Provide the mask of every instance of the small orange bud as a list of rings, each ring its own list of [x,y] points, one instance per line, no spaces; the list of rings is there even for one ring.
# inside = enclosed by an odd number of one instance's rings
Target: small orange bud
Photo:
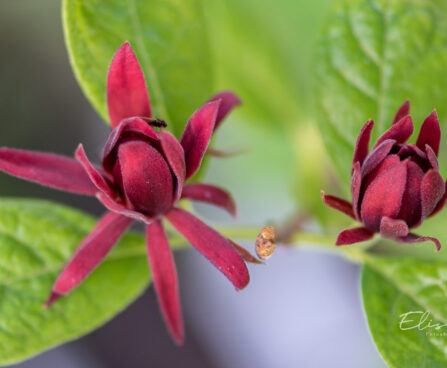
[[[263,228],[259,234],[256,239],[255,248],[257,256],[261,259],[265,260],[271,257],[276,246],[275,243],[275,238],[276,234],[275,229],[272,225],[267,227]]]

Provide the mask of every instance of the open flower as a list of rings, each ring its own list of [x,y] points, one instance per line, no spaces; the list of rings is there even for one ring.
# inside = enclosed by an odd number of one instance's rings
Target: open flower
[[[172,335],[177,343],[183,343],[183,325],[179,298],[176,268],[161,220],[165,218],[201,253],[213,264],[240,290],[249,283],[248,270],[236,247],[231,242],[190,213],[175,206],[181,198],[206,202],[219,206],[234,216],[235,204],[229,193],[215,186],[201,183],[184,184],[199,168],[213,132],[228,112],[241,101],[231,92],[221,92],[195,112],[187,123],[180,142],[170,133],[161,129],[157,132],[152,126],[165,126],[164,122],[152,117],[151,106],[144,76],[137,59],[129,44],[125,43],[117,51],[111,63],[107,79],[107,101],[112,130],[103,150],[101,166],[96,166],[89,161],[81,144],[77,149],[75,155],[76,160],[63,156],[5,148],[0,148],[0,169],[12,175],[55,188],[81,194],[96,196],[109,211],[99,221],[94,229],[82,242],[55,282],[47,306],[76,287],[104,258],[134,220],[142,221],[146,225],[147,251],[155,287],[163,314]]]
[[[424,219],[437,213],[443,208],[446,200],[446,186],[440,174],[437,159],[441,135],[437,114],[434,110],[426,119],[421,127],[416,144],[405,144],[413,132],[413,123],[409,114],[410,104],[407,100],[399,109],[390,128],[376,142],[371,152],[369,152],[369,141],[374,122],[369,120],[362,129],[357,140],[354,153],[351,182],[352,203],[339,198],[322,193],[322,198],[325,204],[344,213],[362,223],[362,227],[345,230],[339,234],[336,245],[345,245],[368,240],[378,231],[382,237],[393,239],[402,243],[413,243],[431,240],[440,250],[441,244],[436,238],[417,235],[408,231],[420,225]]]

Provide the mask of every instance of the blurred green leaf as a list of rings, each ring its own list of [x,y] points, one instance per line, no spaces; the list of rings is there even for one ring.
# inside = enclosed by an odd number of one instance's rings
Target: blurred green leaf
[[[146,287],[150,279],[143,238],[132,234],[125,235],[102,264],[77,288],[68,296],[62,298],[49,309],[44,309],[43,304],[49,295],[53,282],[80,242],[92,228],[95,222],[92,218],[77,211],[58,205],[42,201],[2,199],[0,205],[0,364],[4,365],[22,360],[38,353],[43,350],[81,336],[102,325],[134,300]]]
[[[129,41],[135,51],[144,70],[147,81],[155,116],[168,121],[169,129],[179,136],[190,115],[211,96],[212,75],[207,35],[200,0],[130,0],[126,1],[110,0],[63,0],[63,19],[67,45],[72,65],[80,85],[87,97],[104,119],[108,122],[105,91],[107,71],[113,54],[124,41]]]
[[[316,87],[317,107],[321,131],[327,148],[343,182],[347,185],[355,140],[361,128],[368,119],[373,118],[376,123],[372,139],[377,138],[390,124],[397,109],[405,99],[410,98],[412,105],[412,113],[417,129],[428,114],[436,107],[443,124],[447,121],[447,88],[447,74],[445,70],[447,63],[447,19],[446,2],[438,0],[339,0],[334,8],[325,26],[319,43],[316,61]]]
[[[317,0],[310,2],[306,0],[280,0],[273,2],[266,0],[218,0],[203,2],[207,20],[213,56],[213,65],[216,71],[216,89],[233,89],[242,97],[244,105],[240,113],[250,117],[247,121],[265,129],[276,130],[283,130],[282,134],[289,136],[294,126],[304,123],[303,117],[308,116],[311,79],[310,69],[312,64],[312,53],[317,32],[331,0]]]
[[[373,258],[364,267],[362,277],[362,290],[364,305],[370,329],[375,342],[382,356],[389,366],[398,368],[413,367],[443,367],[447,365],[446,340],[447,326],[437,329],[428,325],[438,323],[442,325],[447,324],[447,306],[446,301],[447,279],[447,262],[443,260],[431,260],[392,258]],[[424,312],[430,313],[425,321],[417,327]],[[406,316],[401,315],[416,311]],[[405,322],[401,325],[402,317]]]

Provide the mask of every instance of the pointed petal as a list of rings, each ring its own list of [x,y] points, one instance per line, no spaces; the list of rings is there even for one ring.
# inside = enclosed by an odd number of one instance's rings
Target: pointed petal
[[[360,221],[360,216],[359,201],[361,185],[361,174],[360,163],[356,162],[353,167],[352,175],[351,180],[351,190],[352,202],[352,206],[355,216],[356,219]]]
[[[345,230],[340,233],[337,238],[336,245],[338,246],[343,245],[347,245],[365,241],[371,239],[375,234],[364,227],[359,227]]]
[[[424,150],[427,143],[431,147],[438,157],[441,136],[441,132],[439,123],[436,111],[433,111],[426,119],[422,125],[419,134],[416,144],[421,150]]]
[[[146,226],[147,248],[149,263],[159,304],[164,318],[171,334],[177,344],[182,346],[184,339],[184,332],[178,285],[178,278],[173,256],[164,230],[159,219]]]
[[[422,180],[421,187],[422,213],[422,217],[425,218],[431,214],[435,209],[437,205],[441,200],[445,193],[445,184],[443,180],[438,171],[433,170],[429,170],[424,176]]]
[[[389,238],[393,239],[399,237],[404,237],[408,235],[409,229],[405,221],[398,219],[392,219],[386,216],[382,218],[380,225],[380,232],[381,236],[385,238]]]
[[[391,150],[396,141],[391,139],[389,139],[384,141],[380,144],[376,146],[373,150],[366,158],[361,168],[361,176],[364,177],[370,173],[384,160]]]
[[[435,171],[439,171],[439,167],[438,160],[436,154],[431,147],[427,144],[426,146],[425,144],[425,148],[428,160],[429,160],[430,164]]]
[[[260,261],[255,257],[248,251],[243,247],[239,245],[230,239],[227,240],[233,245],[233,246],[237,252],[242,258],[245,262],[256,264],[261,264],[265,265],[265,263],[261,261]]]
[[[81,165],[73,159],[64,156],[34,151],[29,151],[6,148],[0,148],[0,170],[17,177],[57,189],[85,195],[95,195],[98,190],[91,181]]]
[[[216,119],[214,130],[218,128],[218,127],[222,121],[231,110],[238,105],[240,105],[242,102],[237,95],[230,91],[222,91],[211,98],[208,102],[216,101],[220,100],[220,104],[218,113]]]
[[[117,242],[131,224],[133,220],[114,213],[110,212],[101,218],[93,230],[82,242],[71,259],[58,277],[53,287],[52,292],[56,294],[66,295],[86,278],[98,265],[105,257],[111,249]]]
[[[50,295],[47,300],[44,304],[43,306],[46,310],[48,308],[63,296],[63,295],[55,293],[56,292],[51,292]]]
[[[122,179],[123,190],[126,195],[129,202],[133,205],[135,210],[151,216],[162,214],[172,206],[174,190],[172,175],[166,162],[159,152],[153,147],[147,143],[142,141],[129,141],[118,146],[118,161]]]
[[[128,118],[122,121],[110,134],[104,147],[102,155],[104,168],[110,172],[112,171],[116,155],[115,147],[120,138],[131,137],[147,138],[151,141],[157,142],[159,139],[152,126],[148,125],[147,122],[140,118]]]
[[[107,101],[110,120],[112,128],[115,128],[123,119],[131,117],[152,117],[151,109],[148,91],[143,72],[137,59],[133,51],[128,42],[126,42],[118,49],[113,58],[108,72],[107,81]]]
[[[414,129],[412,120],[411,116],[407,115],[395,124],[391,126],[391,128],[386,131],[377,141],[375,147],[376,147],[384,141],[388,139],[394,139],[398,143],[405,143],[412,134]]]
[[[429,217],[433,216],[443,209],[447,199],[447,181],[445,184],[445,191],[443,196],[436,206],[435,208],[429,216]]]
[[[96,197],[97,197],[100,202],[110,211],[142,222],[146,224],[153,223],[154,219],[139,212],[129,209],[119,202],[112,199],[103,193],[97,193]]]
[[[356,142],[353,159],[353,164],[360,161],[360,165],[362,165],[369,152],[369,147],[371,132],[373,128],[374,124],[374,120],[369,120],[362,128]]]
[[[114,189],[99,171],[89,160],[86,154],[82,144],[79,145],[75,152],[75,157],[78,162],[82,165],[84,169],[91,181],[97,188],[97,189],[101,191],[111,198],[115,199],[117,197],[115,189]]]
[[[410,114],[410,101],[407,99],[400,107],[395,116],[393,121],[393,125],[397,123],[404,117]]]
[[[395,240],[401,243],[405,243],[410,244],[420,242],[431,241],[435,244],[437,252],[441,249],[441,245],[438,239],[433,237],[422,236],[416,235],[418,234],[409,233],[406,237],[396,238]]]
[[[181,196],[185,179],[186,172],[185,157],[184,152],[182,147],[176,138],[170,133],[166,131],[162,131],[158,133],[161,144],[163,152],[170,167],[176,178],[176,192],[174,201],[176,202]]]
[[[236,251],[228,240],[191,214],[181,209],[174,208],[165,216],[177,230],[204,256],[230,280],[238,290],[243,288],[249,283],[249,274],[246,266],[243,260]]]
[[[211,138],[214,128],[216,119],[219,109],[220,101],[214,101],[205,104],[192,115],[186,126],[181,139],[181,144],[185,152],[186,172],[186,180],[190,177],[198,170]]]
[[[330,195],[326,195],[324,191],[320,191],[321,198],[324,204],[345,214],[353,218],[354,219],[356,219],[353,209],[353,207],[351,203],[343,199]]]
[[[229,212],[232,216],[236,216],[236,205],[230,193],[225,190],[213,185],[200,183],[192,183],[194,184],[189,184],[184,187],[182,195],[182,198],[187,199],[195,200],[205,202],[218,206]]]
[[[374,231],[379,231],[381,218],[384,216],[395,218],[398,214],[401,207],[402,197],[406,186],[407,176],[407,167],[406,162],[400,162],[384,171],[375,178],[367,188],[364,195],[361,206],[361,215],[362,221],[369,230]]]

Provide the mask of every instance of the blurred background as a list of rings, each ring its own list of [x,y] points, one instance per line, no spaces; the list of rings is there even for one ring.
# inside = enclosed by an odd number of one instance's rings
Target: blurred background
[[[310,367],[379,368],[385,365],[376,350],[367,329],[359,292],[359,268],[332,254],[323,253],[305,247],[278,249],[266,266],[250,266],[251,284],[239,293],[214,268],[191,248],[176,253],[186,330],[186,345],[180,348],[175,346],[168,335],[159,311],[152,286],[130,307],[101,328],[78,340],[53,349],[13,367],[21,368],[58,367],[70,368],[111,367],[203,367],[230,368]],[[302,188],[298,178],[315,175],[315,183],[334,180],[330,174],[321,180],[320,173],[309,172],[309,166],[326,165],[323,149],[309,116],[310,67],[313,41],[330,5],[331,0],[280,0],[273,2],[246,0],[219,0],[210,5],[210,13],[221,15],[214,20],[215,28],[226,22],[228,33],[214,34],[224,45],[230,33],[240,34],[240,44],[233,44],[237,52],[226,51],[222,70],[218,73],[219,85],[234,87],[238,72],[230,73],[235,56],[250,65],[245,79],[260,78],[267,88],[259,95],[241,85],[245,105],[224,124],[215,143],[218,148],[245,148],[249,152],[234,159],[213,159],[205,180],[226,187],[235,196],[239,209],[238,222],[260,225],[282,222],[294,214],[296,197],[304,209],[316,205],[302,192],[315,193],[318,201],[319,186]],[[72,155],[78,143],[83,142],[90,157],[98,157],[109,130],[83,96],[71,71],[63,39],[59,0],[1,0],[0,5],[0,102],[1,124],[0,145]],[[95,200],[59,192],[2,175],[0,175],[1,196],[46,198],[82,209],[94,215],[100,215],[104,209]],[[196,208],[210,222],[233,222],[226,215],[205,206]],[[272,98],[280,98],[286,108],[268,110]],[[288,54],[288,65],[278,64],[274,55],[279,52]],[[247,18],[263,32],[247,27]],[[232,17],[233,6],[238,8],[238,17]],[[259,120],[266,129],[256,129]],[[256,111],[253,101],[264,108]],[[253,250],[253,243],[245,243],[248,249]],[[325,221],[323,211],[319,220]]]

